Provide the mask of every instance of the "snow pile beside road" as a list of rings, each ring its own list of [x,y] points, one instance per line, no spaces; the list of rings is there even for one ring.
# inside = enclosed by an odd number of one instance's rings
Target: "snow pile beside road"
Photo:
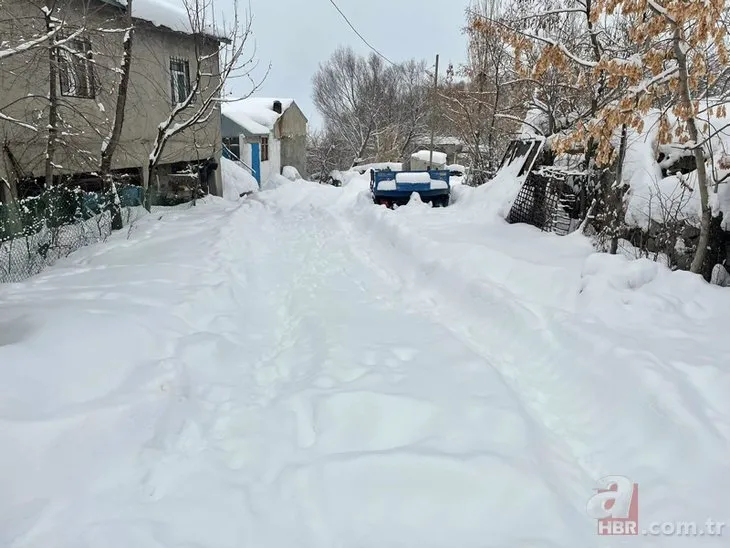
[[[296,168],[292,166],[284,166],[282,170],[282,175],[286,178],[292,181],[302,180],[302,176]]]
[[[493,179],[484,184],[469,190],[472,198],[463,201],[463,212],[477,219],[492,219],[496,216],[502,219],[506,219],[514,202],[518,195],[526,178],[526,174],[520,177],[517,176],[522,166],[519,161],[499,170]]]
[[[244,168],[236,162],[226,158],[221,158],[221,174],[223,189],[223,198],[230,201],[238,201],[242,195],[246,193],[255,192],[259,190],[258,183],[254,177]]]
[[[261,186],[261,190],[273,190],[278,188],[282,186],[286,186],[292,183],[288,178],[276,173],[271,175],[268,179],[262,182]]]

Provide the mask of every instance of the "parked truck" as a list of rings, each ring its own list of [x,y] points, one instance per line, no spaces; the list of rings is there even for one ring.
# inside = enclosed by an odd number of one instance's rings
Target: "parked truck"
[[[451,187],[449,170],[401,171],[381,170],[372,170],[370,187],[374,202],[389,207],[396,205],[405,205],[409,201],[412,194],[416,191],[423,202],[427,202],[437,207],[445,207],[449,205]]]

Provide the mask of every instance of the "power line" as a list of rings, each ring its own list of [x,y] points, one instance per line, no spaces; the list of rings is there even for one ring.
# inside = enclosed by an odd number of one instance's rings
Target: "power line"
[[[363,36],[355,27],[350,21],[340,8],[336,3],[335,0],[329,0],[345,21],[348,25],[355,33],[370,49],[387,62],[394,66],[398,66],[384,55],[367,41]]]

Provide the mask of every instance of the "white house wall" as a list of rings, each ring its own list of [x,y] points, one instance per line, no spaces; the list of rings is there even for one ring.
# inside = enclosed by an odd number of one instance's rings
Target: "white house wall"
[[[282,166],[281,163],[281,141],[274,138],[273,134],[269,136],[269,161],[260,161],[260,172],[261,184],[267,181],[275,174],[280,174]],[[259,138],[248,138],[243,134],[239,136],[240,161],[253,168],[252,139],[255,139],[254,143],[259,143],[259,147],[261,147]],[[260,153],[262,148],[259,148]]]
[[[280,141],[275,139],[271,134],[269,140],[269,160],[265,162],[261,161],[261,178],[262,182],[268,181],[273,175],[281,173],[281,160],[280,162],[281,146]]]

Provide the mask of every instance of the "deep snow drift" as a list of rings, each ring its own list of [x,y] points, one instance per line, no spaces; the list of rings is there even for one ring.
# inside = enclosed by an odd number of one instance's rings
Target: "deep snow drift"
[[[144,217],[106,244],[83,249],[26,283],[0,287],[0,547],[41,548],[440,547],[727,546],[728,537],[599,537],[585,507],[599,477],[624,474],[640,485],[640,529],[654,522],[729,521],[730,347],[725,328],[730,293],[683,273],[672,274],[653,263],[597,255],[580,236],[556,237],[526,226],[507,226],[497,215],[513,188],[507,180],[476,190],[456,186],[454,206],[437,210],[418,202],[391,212],[371,204],[366,179],[355,179],[342,189],[283,180],[235,203],[211,198],[194,208]]]

